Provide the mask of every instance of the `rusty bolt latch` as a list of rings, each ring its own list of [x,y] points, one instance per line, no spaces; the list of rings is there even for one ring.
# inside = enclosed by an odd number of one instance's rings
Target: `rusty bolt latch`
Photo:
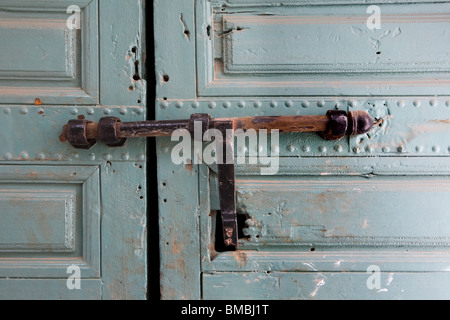
[[[340,110],[329,110],[325,116],[269,116],[213,119],[207,114],[193,114],[189,120],[126,122],[121,122],[119,118],[113,117],[106,117],[95,123],[85,120],[71,120],[64,126],[62,137],[70,143],[73,147],[81,149],[91,149],[98,139],[110,147],[123,147],[128,137],[143,137],[170,136],[176,129],[185,129],[189,131],[193,139],[202,141],[205,133],[209,129],[213,128],[220,131],[223,137],[220,141],[216,141],[222,149],[222,155],[223,159],[219,159],[218,170],[219,193],[224,242],[227,247],[238,247],[238,232],[236,206],[235,166],[233,160],[230,164],[229,159],[234,159],[234,137],[228,132],[238,129],[247,130],[252,129],[257,130],[277,130],[281,133],[286,132],[319,132],[324,139],[333,141],[342,139],[347,135],[354,135],[367,133],[374,125],[374,119],[365,111],[353,111],[348,113]],[[197,126],[201,126],[201,130],[196,130]]]

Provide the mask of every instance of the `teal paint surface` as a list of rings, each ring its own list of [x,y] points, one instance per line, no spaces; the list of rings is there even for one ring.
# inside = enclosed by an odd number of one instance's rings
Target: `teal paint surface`
[[[174,165],[169,157],[176,143],[162,137],[157,144],[160,199],[161,294],[164,299],[448,299],[448,266],[450,261],[447,216],[450,164],[449,120],[450,92],[447,79],[449,46],[446,40],[450,20],[441,12],[448,12],[448,3],[428,1],[300,1],[246,0],[155,1],[156,66],[157,84],[156,115],[159,120],[188,119],[192,113],[207,113],[214,117],[231,117],[285,115],[322,115],[331,109],[368,111],[378,123],[369,133],[334,142],[324,141],[318,134],[281,134],[277,144],[261,147],[270,154],[270,147],[276,148],[280,155],[279,170],[275,176],[261,176],[262,163],[236,165],[238,215],[242,217],[240,249],[231,253],[216,250],[216,220],[219,208],[217,165]],[[369,30],[366,26],[368,5],[378,5],[381,10],[381,30]],[[373,291],[367,284],[370,266],[379,267],[381,287]],[[247,144],[247,161],[251,155]]]
[[[118,299],[145,299],[147,291],[146,139],[129,140],[124,147],[113,149],[99,143],[90,150],[76,150],[61,139],[62,127],[71,119],[84,119],[96,121],[105,116],[118,116],[124,121],[141,121],[146,119],[146,85],[142,59],[145,54],[144,3],[140,1],[93,0],[25,1],[6,1],[1,0],[0,6],[0,47],[5,48],[0,54],[0,136],[3,142],[0,146],[0,225],[0,299],[75,299],[79,300]],[[73,4],[80,8],[81,28],[70,30],[66,22],[72,13],[67,13],[67,8]],[[80,289],[70,290],[67,285],[69,267],[74,265],[80,268]]]

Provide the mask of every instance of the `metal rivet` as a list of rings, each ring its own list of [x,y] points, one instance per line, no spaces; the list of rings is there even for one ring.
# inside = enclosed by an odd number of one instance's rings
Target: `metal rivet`
[[[302,147],[302,150],[305,152],[310,152],[310,150],[311,150],[309,146],[305,145]]]
[[[93,115],[95,113],[95,109],[91,108],[90,107],[87,111],[88,116],[89,115]]]
[[[163,109],[167,109],[169,107],[169,103],[166,101],[164,101],[160,103],[160,107]]]
[[[194,101],[191,106],[193,107],[191,108],[198,108],[199,106],[199,102],[198,101]]]
[[[354,100],[350,100],[348,103],[349,106],[352,107],[357,107],[358,105],[358,101]]]
[[[373,146],[366,146],[365,150],[367,151],[365,152],[372,153],[375,151],[375,150]]]
[[[175,106],[177,107],[175,108],[181,109],[183,106],[183,102],[179,101],[177,102],[176,102]]]
[[[25,115],[28,113],[28,109],[26,107],[22,107],[21,109],[20,107],[20,114]]]
[[[279,155],[280,151],[280,149],[278,145],[276,145],[272,147],[271,150],[271,155]]]
[[[437,153],[438,152],[440,151],[440,146],[436,145],[432,147],[432,151]]]
[[[397,102],[398,107],[404,107],[406,104],[404,100],[401,100]]]
[[[146,158],[144,154],[139,154],[141,155],[137,155],[137,160],[140,161],[145,161],[145,157]]]
[[[138,115],[142,115],[144,112],[144,108],[137,108],[133,111]]]
[[[247,105],[246,104],[245,101],[242,100],[238,102],[238,107],[243,108]]]
[[[77,153],[74,153],[72,156],[73,159],[79,159],[80,157],[81,156]]]
[[[303,108],[308,108],[310,105],[311,104],[307,101],[303,101],[302,100],[301,105]]]
[[[10,153],[6,153],[4,156],[5,159],[8,160],[12,160],[13,159],[13,155]]]
[[[323,153],[327,152],[327,148],[325,146],[321,146],[318,148],[319,152]]]
[[[128,112],[127,108],[121,108],[119,112],[121,115],[126,115]]]
[[[166,146],[162,148],[162,152],[164,153],[168,153],[169,152],[169,148]]]
[[[421,101],[419,100],[414,100],[413,105],[416,107],[420,107],[421,105]]]
[[[125,153],[123,154],[122,155],[122,159],[126,161],[130,159],[130,157],[129,153]]]
[[[436,99],[432,99],[431,101],[430,99],[430,103],[429,101],[431,107],[435,107],[438,106],[438,100]]]
[[[257,101],[254,102],[254,106],[255,108],[259,108],[263,105],[262,104],[261,102],[257,100]]]
[[[59,160],[61,160],[63,157],[61,153],[57,153],[54,155],[54,159]]]
[[[420,146],[416,146],[416,151],[420,153],[424,151],[424,146],[418,145]]]
[[[383,152],[386,153],[390,152],[390,148],[388,146],[384,146],[382,149]]]
[[[446,101],[445,105],[448,107],[450,107],[450,100]]]
[[[11,109],[9,108],[4,108],[3,113],[6,115],[10,115],[11,113]]]
[[[356,153],[360,153],[361,151],[360,147],[357,146],[353,148],[353,152]]]
[[[399,146],[398,148],[398,152],[402,153],[406,152],[406,147],[402,145],[403,146]]]
[[[29,155],[25,150],[23,153],[22,151],[19,155],[20,159],[24,160],[28,160],[29,159]]]
[[[322,100],[320,101],[318,101],[317,104],[318,107],[321,108],[325,107],[326,102]]]
[[[289,145],[287,148],[288,151],[290,152],[294,152],[296,148],[295,147],[294,145]]]
[[[223,107],[227,109],[231,107],[231,103],[229,101],[225,101],[223,104]]]
[[[78,109],[77,108],[73,108],[70,110],[70,114],[75,115],[79,114],[78,113]]]
[[[216,107],[216,103],[212,101],[208,104],[208,106],[210,109],[214,109]]]
[[[105,153],[104,158],[106,161],[111,161],[113,157],[112,156],[111,154],[106,154]]]
[[[336,145],[334,148],[335,151],[339,153],[343,152],[343,147],[340,145]]]
[[[109,108],[105,108],[104,110],[103,108],[103,112],[106,116],[107,115],[111,114],[112,110]]]
[[[96,159],[96,155],[92,153],[89,155],[89,160],[94,161]]]
[[[45,160],[45,154],[43,153],[39,153],[36,155],[36,159],[41,160]]]
[[[285,106],[289,108],[293,106],[294,105],[292,100],[289,100],[285,102]]]
[[[274,100],[273,99],[270,103],[270,105],[273,109],[274,108],[278,106],[278,102]]]

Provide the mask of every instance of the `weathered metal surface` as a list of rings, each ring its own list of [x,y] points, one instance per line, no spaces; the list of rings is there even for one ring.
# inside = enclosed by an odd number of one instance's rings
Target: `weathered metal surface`
[[[78,132],[72,132],[75,143],[90,144],[86,123],[99,121],[104,116],[117,116],[126,121],[142,121],[146,119],[145,83],[141,66],[136,71],[136,62],[141,61],[144,53],[143,1],[114,0],[40,1],[16,1],[0,0],[0,52],[0,135],[3,141],[0,145],[0,221],[0,299],[145,299],[147,290],[146,153],[146,141],[141,139],[127,142],[124,147],[112,150],[106,146],[97,144],[89,150],[75,149],[61,135],[61,127],[71,119],[76,119]],[[67,8],[72,5],[80,7],[81,29],[69,29],[67,23],[72,11]],[[80,289],[71,290],[67,285],[71,265],[80,267]]]
[[[218,169],[215,165],[168,164],[174,143],[167,138],[158,138],[161,202],[162,293],[164,299],[185,298],[228,299],[307,299],[448,298],[448,265],[450,261],[446,219],[450,148],[448,122],[450,115],[448,44],[448,3],[427,1],[390,1],[372,4],[381,7],[381,30],[366,29],[368,3],[363,1],[242,0],[176,1],[155,1],[156,62],[157,86],[156,113],[158,120],[187,119],[194,113],[206,113],[216,118],[324,115],[324,110],[367,111],[375,121],[375,126],[366,133],[337,141],[325,141],[316,133],[281,133],[278,144],[247,144],[238,151],[246,155],[247,164],[235,164],[238,213],[239,250],[227,252],[217,246],[216,224],[220,209]],[[261,177],[262,163],[250,164],[250,160],[279,150],[280,165],[276,176]],[[375,265],[380,268],[381,288],[374,290],[368,287],[368,268]],[[170,222],[177,223],[175,241],[171,241]],[[179,259],[186,259],[192,264],[182,266]],[[200,262],[192,256],[201,249]],[[189,173],[196,172],[197,179],[191,180]],[[169,178],[172,185],[164,185]],[[178,220],[183,213],[183,224]]]

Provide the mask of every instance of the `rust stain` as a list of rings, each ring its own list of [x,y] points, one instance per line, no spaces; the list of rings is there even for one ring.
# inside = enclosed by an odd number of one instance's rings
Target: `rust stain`
[[[79,115],[78,118],[78,120],[85,120],[85,116],[83,115]]]
[[[189,163],[187,165],[186,163],[185,169],[190,172],[192,172],[193,168],[193,164]]]
[[[36,98],[35,100],[35,104],[36,106],[43,105],[43,104],[39,98]]]
[[[247,255],[242,251],[235,251],[234,253],[233,251],[233,256],[238,264],[239,268],[241,268],[247,265],[248,261]]]

